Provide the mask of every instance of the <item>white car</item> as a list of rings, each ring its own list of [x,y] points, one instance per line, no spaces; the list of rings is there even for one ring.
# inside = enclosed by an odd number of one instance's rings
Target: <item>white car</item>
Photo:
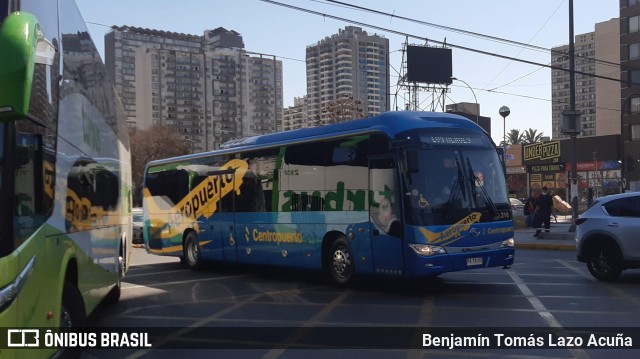
[[[630,268],[640,268],[640,192],[628,192],[620,194],[612,195],[599,198],[581,215],[576,220],[576,228],[575,237],[577,249],[577,260],[586,263],[589,271],[595,278],[605,281],[611,281],[618,278],[622,270]]]
[[[520,200],[513,198],[509,198],[510,202],[511,209],[514,217],[519,216],[523,216],[524,214],[524,205]]]

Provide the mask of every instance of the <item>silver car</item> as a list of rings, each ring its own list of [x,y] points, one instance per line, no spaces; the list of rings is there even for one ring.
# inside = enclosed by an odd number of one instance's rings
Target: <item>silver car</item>
[[[618,278],[622,270],[632,268],[640,268],[640,192],[628,192],[620,194],[612,195],[599,198],[581,215],[576,220],[576,228],[575,237],[577,249],[577,260],[586,263],[589,271],[595,278],[604,281],[611,281]]]
[[[133,208],[132,213],[133,234],[132,243],[135,244],[144,244],[143,231],[143,213],[142,208]]]
[[[524,205],[520,200],[513,198],[509,198],[512,211],[514,217],[519,216],[523,216]]]

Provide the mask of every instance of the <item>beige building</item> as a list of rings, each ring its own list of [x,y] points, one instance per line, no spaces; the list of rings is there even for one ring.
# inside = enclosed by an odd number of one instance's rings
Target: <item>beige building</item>
[[[575,109],[581,111],[580,120],[581,132],[580,136],[600,136],[620,133],[620,86],[619,82],[592,76],[596,75],[620,80],[620,29],[619,18],[595,24],[595,31],[575,36],[575,70],[582,73],[575,75],[576,96]],[[556,139],[569,136],[562,134],[562,110],[570,108],[569,87],[569,70],[568,45],[552,48],[552,66],[566,69],[566,71],[553,69],[552,74],[552,137]]]
[[[330,102],[351,97],[360,101],[365,116],[370,116],[389,111],[389,94],[390,90],[389,63],[389,39],[376,35],[369,35],[359,27],[347,26],[336,34],[329,36],[315,44],[307,47],[306,51],[307,89],[307,107],[309,117],[326,120],[327,115],[323,111]]]
[[[154,125],[173,126],[182,134],[194,152],[216,149],[224,142],[243,137],[270,133],[280,130],[283,115],[282,102],[282,63],[273,56],[248,52],[244,48],[242,37],[236,32],[220,28],[205,31],[203,36],[189,35],[124,26],[114,28],[105,38],[105,62],[116,83],[116,90],[122,99],[130,126],[146,130]]]
[[[297,96],[294,100],[294,105],[284,109],[284,113],[282,125],[282,131],[291,130],[301,128],[310,127],[315,124],[314,120],[308,116],[307,110],[306,97],[297,98]]]

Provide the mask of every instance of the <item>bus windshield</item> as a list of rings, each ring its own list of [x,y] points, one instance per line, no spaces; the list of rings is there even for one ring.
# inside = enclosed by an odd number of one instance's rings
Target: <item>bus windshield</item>
[[[482,214],[480,222],[490,222],[511,218],[509,208],[505,181],[501,164],[494,148],[475,146],[435,146],[411,151],[417,151],[416,163],[406,176],[406,180],[410,200],[408,220],[411,224],[424,226],[453,224],[475,212]]]

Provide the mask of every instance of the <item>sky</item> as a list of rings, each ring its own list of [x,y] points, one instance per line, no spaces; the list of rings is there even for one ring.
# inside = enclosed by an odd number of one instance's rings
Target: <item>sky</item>
[[[569,0],[514,1],[502,0],[392,0],[344,0],[340,2],[395,15],[395,17],[359,10],[325,0],[273,0],[276,2],[314,11],[328,16],[317,15],[259,0],[183,0],[177,1],[155,0],[75,0],[100,53],[104,57],[104,37],[112,25],[125,25],[201,36],[205,30],[221,27],[241,33],[247,51],[277,56],[283,62],[283,79],[284,107],[292,106],[294,98],[306,95],[305,51],[307,46],[313,45],[347,26],[359,26],[368,33],[388,37],[390,46],[391,109],[403,108],[408,97],[405,90],[398,90],[398,81],[402,66],[402,44],[440,46],[440,42],[547,65],[551,58],[548,52],[507,44],[440,28],[443,26],[549,49],[569,43]],[[457,48],[452,48],[453,76],[462,81],[454,80],[445,99],[446,104],[464,102],[479,103],[481,116],[492,117],[492,137],[497,144],[512,128],[522,131],[532,128],[551,137],[551,69]],[[595,31],[595,24],[619,17],[619,2],[611,0],[574,0],[573,5],[575,35]],[[433,95],[425,92],[419,95],[421,110],[433,109]],[[503,119],[498,112],[503,105],[509,107],[510,115]],[[441,112],[441,101],[434,109]]]

